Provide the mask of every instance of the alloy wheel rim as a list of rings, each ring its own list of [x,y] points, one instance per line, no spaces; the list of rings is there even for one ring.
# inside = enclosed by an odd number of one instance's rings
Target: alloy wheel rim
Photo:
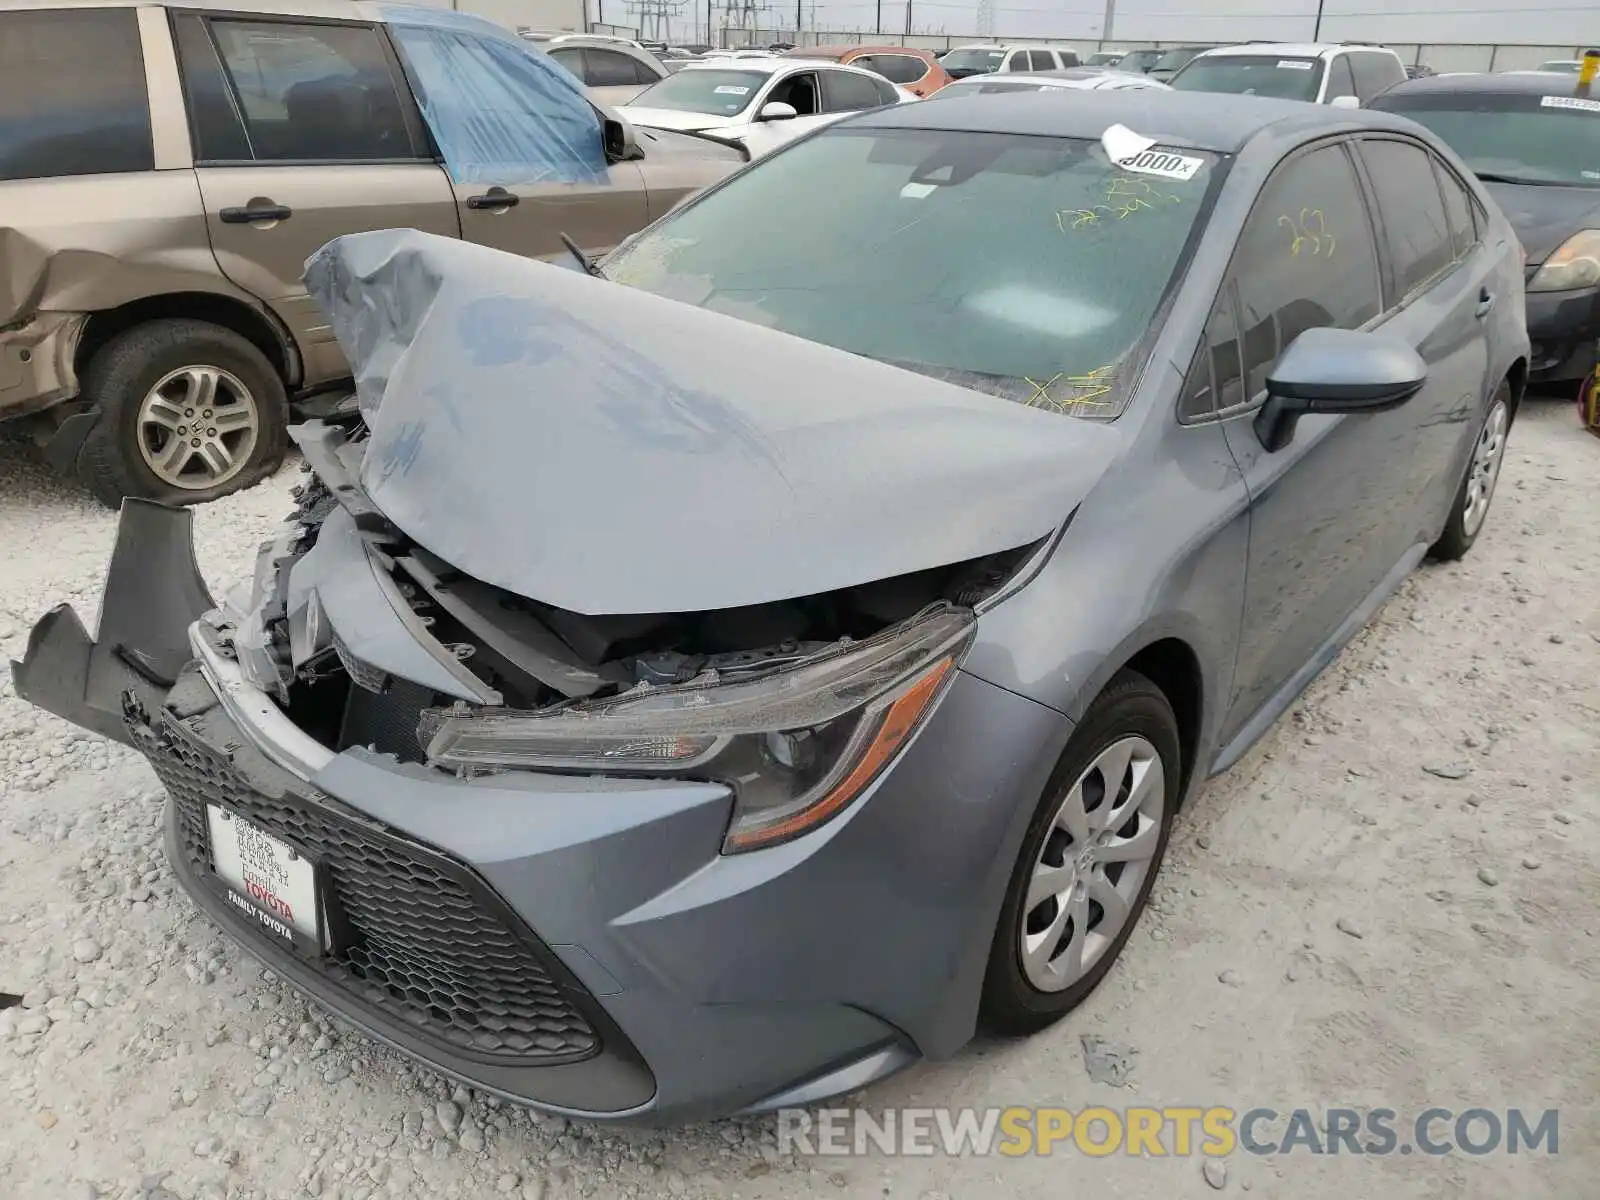
[[[1503,401],[1497,401],[1492,408],[1476,445],[1469,468],[1463,512],[1463,530],[1470,536],[1477,532],[1486,517],[1503,460],[1503,453],[1506,442],[1507,408]]]
[[[1063,794],[1033,868],[1022,908],[1018,949],[1025,978],[1040,991],[1057,992],[1075,984],[1093,970],[1132,919],[1133,908],[1151,872],[1161,835],[1165,801],[1164,767],[1158,751],[1148,739],[1135,735],[1121,738],[1106,747]]]
[[[137,414],[137,439],[143,462],[161,482],[184,491],[197,491],[215,487],[238,475],[252,455],[260,434],[259,408],[251,392],[235,375],[214,366],[192,365],[169,372],[152,387],[141,402]]]

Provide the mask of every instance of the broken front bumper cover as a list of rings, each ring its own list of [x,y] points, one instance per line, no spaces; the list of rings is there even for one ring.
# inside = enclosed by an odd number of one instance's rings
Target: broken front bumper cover
[[[822,981],[837,949],[807,902],[836,871],[793,846],[717,873],[706,867],[728,818],[727,791],[706,783],[559,778],[526,773],[473,783],[359,751],[335,753],[305,734],[242,672],[193,559],[189,512],[129,500],[124,507],[97,640],[65,605],[42,618],[13,674],[20,696],[58,715],[139,749],[167,788],[166,843],[174,873],[201,910],[286,980],[376,1039],[464,1082],[518,1102],[579,1117],[673,1121],[808,1102],[871,1082],[920,1057],[911,1037],[819,982],[797,991],[794,977]],[[263,827],[320,864],[329,937],[319,954],[290,948],[237,911],[211,867],[205,806],[217,805]],[[903,980],[924,996],[938,994],[928,980]],[[919,805],[926,790],[919,782],[904,799]],[[858,845],[848,858],[868,864]]]

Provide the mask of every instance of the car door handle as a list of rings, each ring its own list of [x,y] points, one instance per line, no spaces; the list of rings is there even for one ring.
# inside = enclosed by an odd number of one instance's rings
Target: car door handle
[[[1496,301],[1496,296],[1485,287],[1480,290],[1480,294],[1474,314],[1480,319],[1486,317],[1494,308]]]
[[[258,205],[243,207],[231,207],[222,209],[219,214],[219,218],[223,223],[236,224],[263,221],[278,221],[290,219],[293,211],[286,205]]]
[[[491,187],[487,193],[468,197],[467,205],[470,210],[498,210],[516,206],[521,201],[519,196],[499,187]]]

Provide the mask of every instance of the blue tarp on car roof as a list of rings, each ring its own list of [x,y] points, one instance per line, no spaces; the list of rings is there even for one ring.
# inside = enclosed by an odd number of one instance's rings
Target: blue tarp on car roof
[[[397,5],[380,9],[402,53],[423,114],[453,179],[460,183],[512,185],[545,182],[608,182],[600,118],[575,76],[518,37],[480,17],[452,11]]]

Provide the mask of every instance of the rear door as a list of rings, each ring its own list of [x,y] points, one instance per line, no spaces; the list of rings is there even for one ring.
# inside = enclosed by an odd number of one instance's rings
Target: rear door
[[[834,69],[825,69],[818,72],[822,88],[822,109],[833,120],[852,113],[883,106],[885,93],[879,89],[879,82],[869,75]]]
[[[1415,415],[1404,406],[1389,413],[1354,415],[1311,414],[1299,420],[1293,439],[1277,452],[1266,452],[1253,426],[1271,367],[1300,333],[1315,327],[1365,328],[1380,320],[1382,301],[1376,239],[1348,146],[1333,140],[1299,151],[1281,163],[1258,198],[1229,269],[1234,298],[1213,315],[1207,334],[1216,354],[1216,397],[1197,406],[1215,406],[1230,448],[1251,495],[1250,546],[1233,697],[1225,739],[1230,737],[1314,659],[1342,623],[1396,564],[1410,540],[1403,508]]]
[[[1455,494],[1466,444],[1475,434],[1490,393],[1489,317],[1497,305],[1510,300],[1493,292],[1494,255],[1480,243],[1469,195],[1449,167],[1419,143],[1401,139],[1368,137],[1357,143],[1381,223],[1387,268],[1385,283],[1389,315],[1382,330],[1413,345],[1428,365],[1428,381],[1422,392],[1395,413],[1409,412],[1414,418],[1410,432],[1409,468],[1395,491],[1395,502],[1404,504],[1412,539],[1431,539]]]
[[[437,162],[385,35],[371,23],[175,12],[172,19],[187,98],[196,169],[211,241],[219,266],[232,281],[273,308],[299,342],[308,385],[349,373],[331,331],[300,280],[306,258],[334,237],[367,230],[405,226],[452,237],[461,233],[449,180]]]

